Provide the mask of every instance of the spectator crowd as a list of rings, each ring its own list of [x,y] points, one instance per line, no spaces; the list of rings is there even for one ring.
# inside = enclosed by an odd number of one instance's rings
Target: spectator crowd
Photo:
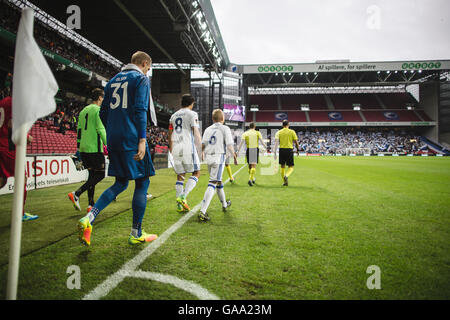
[[[57,104],[57,110],[43,119],[51,122],[54,127],[59,127],[58,132],[65,134],[67,130],[77,131],[77,123],[79,114],[86,105],[86,103],[83,103],[74,99],[68,99],[61,103]],[[156,146],[164,147],[168,147],[168,130],[160,127],[149,126],[147,130],[147,140],[150,146],[154,148]]]
[[[160,127],[156,127],[152,126],[152,127],[148,128],[147,135],[147,139],[149,143],[149,145],[154,146],[159,145],[157,146],[168,147],[169,143],[168,142],[168,130]]]
[[[77,44],[72,40],[57,31],[46,26],[37,19],[36,18],[34,26],[34,36],[39,46],[49,50],[83,67],[107,78],[110,78],[116,74],[120,69],[108,63],[98,56],[94,54],[86,48]],[[0,26],[15,34],[17,32],[21,14],[19,10],[13,7],[3,0],[0,0]]]
[[[402,129],[370,128],[340,128],[335,130],[329,129],[316,129],[297,132],[300,147],[302,152],[313,153],[334,154],[346,154],[349,148],[358,149],[369,149],[372,154],[385,152],[400,153],[413,153],[418,151],[426,145],[420,141],[420,137],[414,133],[408,132]]]

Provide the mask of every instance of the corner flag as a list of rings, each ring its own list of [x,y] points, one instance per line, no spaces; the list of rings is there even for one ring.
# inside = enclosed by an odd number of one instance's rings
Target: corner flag
[[[25,176],[26,135],[36,120],[55,111],[56,107],[54,97],[58,90],[58,85],[47,63],[33,37],[33,29],[34,11],[30,8],[23,9],[16,40],[13,79],[12,108],[12,140],[16,145],[15,174],[15,188],[11,221],[11,231],[7,291],[7,299],[14,301],[17,297],[17,292],[21,239],[23,203]]]
[[[151,93],[151,89],[150,92],[150,102],[149,109],[151,117],[152,123],[153,121],[154,126],[157,126],[157,118],[155,110],[154,104]]]
[[[152,69],[150,69],[147,74],[150,84],[150,92],[149,97],[150,101],[149,106],[149,110],[148,114],[150,118],[154,125],[155,126],[157,126],[157,119],[154,102],[153,102],[151,90],[152,84],[151,86],[152,74]]]

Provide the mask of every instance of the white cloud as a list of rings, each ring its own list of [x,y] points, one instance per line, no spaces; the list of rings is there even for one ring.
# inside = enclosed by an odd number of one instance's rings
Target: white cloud
[[[446,0],[316,0],[312,1],[306,0],[211,0],[215,13],[231,62],[241,64],[313,62],[317,60],[334,59],[350,59],[354,61],[370,61],[438,59],[450,59],[450,42],[447,37],[450,26],[450,1]],[[379,9],[379,29],[369,29],[367,22],[371,14],[366,11],[371,5]]]

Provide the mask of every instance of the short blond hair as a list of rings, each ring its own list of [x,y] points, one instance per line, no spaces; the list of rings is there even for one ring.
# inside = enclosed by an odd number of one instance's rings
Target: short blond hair
[[[222,110],[220,109],[214,109],[212,113],[212,118],[214,122],[219,122],[223,120],[224,120],[224,114]]]
[[[136,65],[138,66],[142,65],[145,61],[147,61],[151,64],[152,60],[150,56],[146,53],[142,51],[138,51],[134,53],[131,58],[131,63]]]

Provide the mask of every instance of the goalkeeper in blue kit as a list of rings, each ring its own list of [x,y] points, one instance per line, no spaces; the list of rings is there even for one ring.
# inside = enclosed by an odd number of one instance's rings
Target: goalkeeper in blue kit
[[[147,203],[147,192],[150,182],[149,177],[155,175],[155,172],[146,140],[147,114],[149,106],[150,83],[146,74],[151,66],[151,58],[146,52],[138,51],[132,55],[131,63],[126,65],[122,70],[108,82],[105,88],[105,95],[100,110],[100,117],[105,127],[108,144],[109,163],[108,176],[115,176],[115,183],[103,193],[87,215],[78,222],[79,234],[79,240],[88,247],[91,241],[92,225],[99,213],[104,209],[122,192],[127,189],[129,180],[135,180],[135,188],[132,203],[133,215],[131,233],[128,239],[129,244],[138,244],[152,241],[156,239],[158,235],[145,233],[141,227]]]

